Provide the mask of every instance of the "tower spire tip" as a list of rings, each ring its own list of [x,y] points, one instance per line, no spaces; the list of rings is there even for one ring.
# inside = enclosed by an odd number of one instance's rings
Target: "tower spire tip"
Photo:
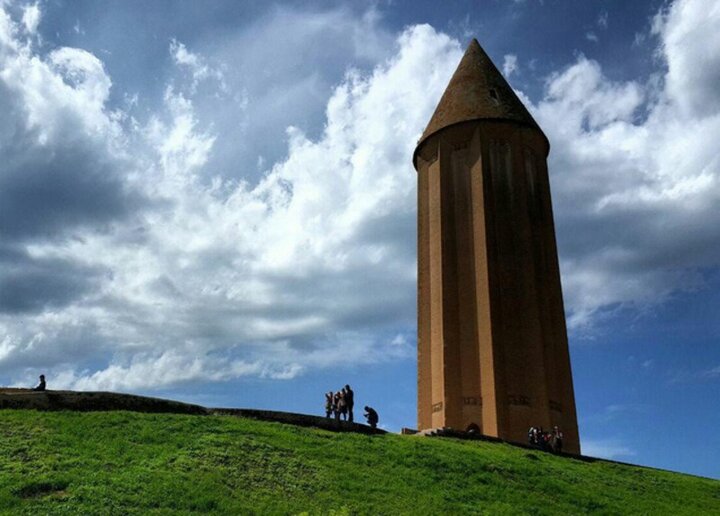
[[[435,111],[421,138],[419,145],[432,134],[444,128],[457,123],[473,120],[489,119],[513,121],[540,129],[535,121],[487,54],[483,49],[476,38],[472,38]]]

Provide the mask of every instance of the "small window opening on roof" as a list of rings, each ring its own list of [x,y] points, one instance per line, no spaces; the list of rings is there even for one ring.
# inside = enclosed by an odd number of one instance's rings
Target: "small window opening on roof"
[[[499,98],[496,90],[494,89],[490,89],[489,92],[490,97],[497,103],[499,103]]]

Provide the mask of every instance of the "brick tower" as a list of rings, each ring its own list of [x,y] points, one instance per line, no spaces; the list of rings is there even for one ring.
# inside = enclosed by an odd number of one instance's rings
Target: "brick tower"
[[[560,427],[565,435],[565,450],[579,454],[580,447],[546,160],[549,150],[548,139],[476,40],[472,41],[454,74],[416,148],[413,160],[418,174],[418,428],[423,429],[442,427],[465,429],[474,424],[483,434],[526,443],[529,426]]]

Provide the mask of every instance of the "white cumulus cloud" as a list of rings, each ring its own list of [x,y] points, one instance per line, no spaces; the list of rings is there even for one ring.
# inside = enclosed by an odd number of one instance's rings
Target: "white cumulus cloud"
[[[668,65],[667,73],[647,83],[613,81],[605,77],[599,63],[580,56],[577,62],[549,77],[544,98],[533,107],[551,142],[550,168],[566,303],[572,314],[570,324],[577,327],[592,321],[592,316],[603,308],[630,305],[641,306],[664,301],[676,291],[702,288],[701,269],[720,265],[720,212],[713,208],[720,200],[720,148],[713,142],[720,129],[720,91],[711,86],[720,70],[720,53],[706,53],[705,47],[714,47],[716,33],[699,31],[678,41],[677,32],[691,26],[720,28],[720,9],[703,10],[699,1],[676,1],[655,23],[660,55]],[[689,62],[704,64],[696,67],[694,87],[680,91],[676,68]],[[702,105],[703,110],[692,111],[692,106]]]
[[[619,440],[615,439],[587,439],[582,441],[582,453],[586,456],[602,458],[613,460],[626,460],[636,455],[636,452],[626,444]]]
[[[41,370],[55,375],[57,388],[148,389],[180,382],[216,381],[247,376],[287,379],[316,369],[412,357],[415,326],[416,252],[415,173],[410,162],[413,148],[463,52],[458,42],[427,25],[413,26],[389,39],[372,10],[358,21],[349,10],[310,14],[281,11],[232,40],[249,56],[270,63],[271,42],[286,33],[293,46],[272,64],[291,70],[283,77],[278,68],[243,82],[242,70],[233,72],[230,49],[222,46],[212,56],[173,40],[167,59],[175,66],[165,80],[164,96],[143,121],[110,104],[113,81],[99,56],[78,48],[58,48],[44,54],[34,48],[24,23],[0,9],[0,112],[0,152],[6,165],[0,176],[0,373],[17,382]],[[714,49],[720,21],[718,9],[700,10],[697,2],[681,1],[671,5],[654,22],[658,51],[667,66],[650,82],[609,80],[599,63],[583,56],[547,77],[542,97],[528,103],[551,141],[550,171],[566,303],[573,328],[591,324],[608,306],[650,306],[685,288],[703,288],[702,268],[720,266],[718,204],[720,95],[714,85],[720,65],[720,53],[705,52],[699,40]],[[291,122],[267,159],[240,147],[255,137],[267,144],[262,122],[310,112],[324,105],[321,128]],[[298,69],[295,51],[363,65],[351,67],[330,88],[326,77]],[[683,73],[693,60],[704,64],[686,82]],[[511,75],[518,61],[509,58],[504,73]],[[248,57],[243,66],[263,69]],[[235,91],[242,91],[242,102],[232,101]]]
[[[518,70],[518,63],[517,56],[513,54],[508,54],[504,56],[502,69],[503,73],[506,78],[511,76],[515,72]]]
[[[132,159],[117,190],[137,188],[146,204],[126,220],[116,219],[98,229],[76,228],[71,238],[18,244],[31,260],[81,264],[97,272],[97,282],[54,311],[25,306],[22,320],[9,314],[2,318],[9,358],[5,366],[54,368],[57,386],[106,389],[142,389],[189,381],[215,381],[249,375],[288,379],[310,368],[330,367],[342,362],[365,363],[412,356],[410,347],[397,339],[414,324],[415,257],[413,244],[415,175],[408,156],[461,54],[458,43],[424,25],[404,31],[396,41],[397,54],[365,74],[350,70],[327,102],[325,130],[314,140],[296,127],[287,128],[287,155],[255,183],[219,178],[206,181],[208,160],[213,151],[216,133],[200,124],[190,88],[187,97],[179,83],[167,86],[163,106],[142,127],[126,122],[128,117],[105,108],[111,82],[98,58],[80,49],[60,49],[43,58],[32,57],[29,47],[15,55],[14,67],[29,75],[34,67],[48,76],[42,82],[16,81],[15,99],[31,108],[19,120],[43,133],[46,146],[61,138],[94,142],[84,128],[109,128],[107,139]],[[206,75],[205,60],[174,41],[170,52],[177,65],[191,70],[190,82]],[[60,108],[85,124],[77,127],[47,113]],[[66,90],[62,99],[51,97],[43,89],[47,83]],[[423,90],[415,86],[414,78],[426,76]]]

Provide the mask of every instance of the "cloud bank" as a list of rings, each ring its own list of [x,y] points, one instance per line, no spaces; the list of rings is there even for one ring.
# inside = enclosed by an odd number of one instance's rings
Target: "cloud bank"
[[[16,16],[0,10],[0,112],[8,114],[0,123],[0,372],[16,383],[39,371],[51,372],[55,387],[143,390],[185,382],[218,381],[247,376],[287,379],[309,371],[345,364],[363,364],[414,357],[416,265],[415,258],[415,174],[410,162],[412,150],[463,52],[460,43],[426,25],[412,26],[390,39],[372,11],[360,20],[343,10],[305,14],[304,37],[316,49],[338,35],[322,27],[345,27],[357,40],[337,56],[374,65],[348,70],[326,99],[322,129],[310,132],[291,125],[273,153],[283,157],[269,165],[249,159],[240,142],[234,155],[225,130],[234,118],[240,135],[253,132],[247,120],[275,116],[283,91],[261,92],[249,82],[243,90],[232,70],[231,49],[219,46],[216,55],[204,55],[176,40],[167,42],[169,70],[163,101],[145,117],[110,102],[111,79],[99,57],[77,47],[46,50],[36,42],[41,13],[27,9]],[[720,47],[720,10],[683,0],[657,15],[653,27],[661,69],[648,83],[611,81],[598,63],[583,57],[547,78],[542,99],[526,101],[552,142],[550,169],[566,302],[572,328],[587,327],[608,307],[652,305],[683,289],[703,287],[703,269],[718,267],[720,215],[717,210],[720,156],[713,138],[720,129],[720,94],[714,86],[720,73]],[[286,14],[280,11],[252,30],[269,34],[288,29]]]
[[[720,53],[708,49],[719,49],[720,8],[716,6],[708,12],[701,2],[681,0],[656,16],[653,31],[658,40],[658,57],[665,67],[644,84],[632,81],[619,83],[605,77],[599,63],[583,58],[548,78],[545,96],[534,109],[552,144],[550,166],[566,303],[572,313],[570,325],[585,325],[603,308],[626,305],[642,306],[664,301],[675,292],[703,286],[702,270],[720,265],[720,212],[716,209],[719,199],[720,153],[713,141],[720,130],[720,91],[710,85],[715,84],[720,70]]]
[[[275,164],[255,184],[243,178],[252,175],[238,166],[235,179],[208,177],[207,165],[217,135],[201,127],[192,95],[207,78],[222,79],[204,60],[174,40],[168,50],[179,71],[167,87],[163,105],[143,125],[119,109],[112,111],[106,106],[111,81],[98,58],[80,49],[60,48],[42,57],[22,35],[17,24],[5,13],[2,36],[5,97],[16,113],[2,154],[25,152],[17,167],[3,174],[3,181],[18,181],[16,190],[2,189],[14,202],[3,203],[3,234],[11,236],[8,260],[14,260],[14,270],[6,269],[2,323],[3,368],[52,368],[56,384],[79,388],[141,389],[186,381],[232,379],[246,374],[288,379],[307,369],[346,363],[360,364],[410,356],[414,308],[414,178],[406,162],[423,121],[427,119],[452,70],[444,57],[460,58],[459,44],[427,27],[415,27],[398,36],[398,53],[365,76],[350,69],[327,103],[325,129],[314,142],[296,127],[287,128],[287,158]],[[429,98],[411,80],[422,74],[428,62],[437,63],[427,87],[435,93]],[[40,275],[63,271],[53,282]]]

